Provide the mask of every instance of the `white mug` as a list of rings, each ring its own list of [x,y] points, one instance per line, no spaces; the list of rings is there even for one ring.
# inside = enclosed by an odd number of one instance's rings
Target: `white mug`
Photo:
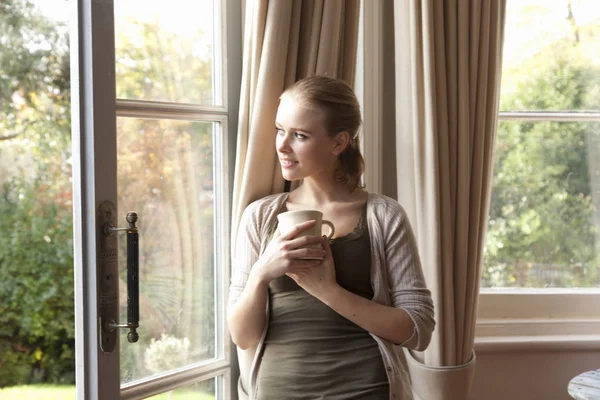
[[[330,229],[329,235],[327,235],[328,239],[332,238],[335,232],[334,226],[332,222],[327,220],[323,220],[323,216],[322,212],[315,210],[298,210],[294,211],[289,211],[281,213],[277,216],[279,223],[279,230],[282,235],[290,231],[294,226],[306,221],[312,220],[316,221],[315,225],[298,234],[297,237],[307,236],[311,235],[318,236],[322,236],[322,225],[327,225]],[[319,248],[320,244],[315,244],[309,247]]]

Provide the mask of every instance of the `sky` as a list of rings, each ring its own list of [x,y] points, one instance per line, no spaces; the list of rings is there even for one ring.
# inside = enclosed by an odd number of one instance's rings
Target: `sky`
[[[156,20],[160,22],[161,27],[184,37],[193,37],[199,26],[205,32],[207,41],[212,41],[212,34],[214,17],[213,6],[214,0],[115,0],[115,20],[116,30],[129,33],[136,31],[131,26],[133,21],[143,22]],[[41,10],[43,14],[52,19],[67,22],[73,11],[73,5],[72,0],[31,0],[34,5]]]
[[[536,52],[538,48],[570,33],[567,17],[567,8],[568,0],[508,0],[504,47],[505,61],[509,64],[518,63],[522,58],[527,57]],[[198,27],[202,27],[206,35],[206,41],[212,41],[213,13],[213,0],[115,0],[116,28],[132,35],[136,32],[127,20],[150,21],[157,17],[163,28],[183,36],[192,36]],[[577,24],[583,25],[600,18],[600,0],[571,0],[574,17]],[[64,21],[68,19],[69,11],[72,5],[70,0],[32,0],[49,17]],[[198,46],[206,46],[207,43],[202,43]]]
[[[214,0],[114,0],[116,49],[121,48],[119,40],[126,38],[136,46],[143,46],[143,40],[141,30],[141,23],[148,22],[156,22],[160,24],[161,32],[167,31],[184,41],[187,38],[193,38],[190,42],[194,44],[191,55],[203,58],[211,57],[213,47],[215,18]],[[75,11],[73,0],[29,0],[48,18],[67,23]],[[118,64],[126,61],[117,57]],[[172,43],[172,46],[178,47],[178,43]],[[200,28],[202,35],[197,35]]]
[[[508,0],[505,30],[504,57],[506,67],[519,64],[521,60],[534,54],[542,47],[572,33],[567,19],[568,11],[568,0]],[[585,25],[600,18],[600,0],[571,0],[574,19],[577,25]]]

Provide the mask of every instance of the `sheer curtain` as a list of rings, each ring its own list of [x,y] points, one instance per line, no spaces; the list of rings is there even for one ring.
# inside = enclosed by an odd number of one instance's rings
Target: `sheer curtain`
[[[245,207],[253,201],[270,194],[284,191],[284,184],[275,150],[274,122],[280,95],[285,88],[301,78],[313,75],[326,75],[343,79],[352,85],[354,81],[358,33],[359,0],[246,0],[243,65],[232,213],[232,254],[235,254],[235,239],[240,219]],[[238,350],[240,372],[239,399],[246,398],[247,383],[246,379],[254,354],[253,348],[245,351]]]
[[[396,111],[396,151],[398,200],[405,207],[415,230],[427,282],[434,298],[437,325],[430,347],[423,353],[406,352],[415,398],[424,400],[449,399],[464,400],[469,396],[476,358],[473,349],[475,321],[488,208],[490,198],[494,143],[497,123],[501,69],[505,0],[416,0],[412,1],[396,0],[394,4]]]

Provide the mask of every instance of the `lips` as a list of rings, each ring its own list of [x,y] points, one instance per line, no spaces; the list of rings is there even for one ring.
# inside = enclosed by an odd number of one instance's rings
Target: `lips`
[[[281,166],[284,168],[290,168],[297,164],[297,161],[286,159],[280,159]]]

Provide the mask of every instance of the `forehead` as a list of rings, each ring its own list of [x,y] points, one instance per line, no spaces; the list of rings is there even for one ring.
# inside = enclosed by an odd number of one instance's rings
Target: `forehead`
[[[289,96],[286,96],[281,99],[277,112],[276,118],[276,122],[282,125],[288,125],[295,128],[302,127],[318,125],[323,126],[324,122],[324,114],[322,111],[309,108],[303,105],[294,98]]]

